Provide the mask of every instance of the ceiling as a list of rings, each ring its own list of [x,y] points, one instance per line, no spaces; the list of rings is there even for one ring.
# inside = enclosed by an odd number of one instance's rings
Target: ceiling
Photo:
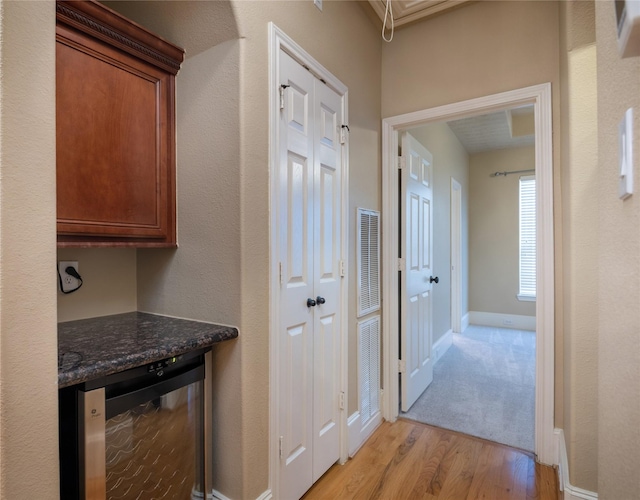
[[[416,21],[453,8],[471,0],[391,0],[391,7],[393,12],[394,26],[398,27],[411,22]],[[386,0],[369,0],[369,2],[381,20],[385,19]]]
[[[532,105],[468,118],[461,119],[447,122],[449,126],[469,154],[494,150],[528,146],[533,146],[535,142],[534,129],[534,110]]]

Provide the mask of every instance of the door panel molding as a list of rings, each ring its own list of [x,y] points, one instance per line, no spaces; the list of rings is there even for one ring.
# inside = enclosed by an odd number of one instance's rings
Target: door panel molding
[[[542,463],[556,465],[558,461],[557,446],[554,437],[554,329],[555,325],[554,306],[555,297],[554,280],[553,169],[551,83],[538,85],[386,118],[382,123],[382,214],[383,234],[398,235],[398,220],[397,216],[398,196],[397,156],[399,131],[424,124],[466,117],[504,109],[518,105],[534,104],[535,114],[535,157],[538,237],[537,246],[537,272],[538,294],[536,304],[537,329],[536,346],[535,452]],[[383,397],[383,417],[394,422],[398,416],[399,393],[397,379],[399,353],[398,338],[397,275],[399,266],[394,256],[398,255],[398,239],[389,237],[383,239],[383,377],[385,390]]]

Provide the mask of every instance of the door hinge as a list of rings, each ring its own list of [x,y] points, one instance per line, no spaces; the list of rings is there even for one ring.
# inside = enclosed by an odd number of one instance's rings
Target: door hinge
[[[397,166],[400,170],[404,168],[406,163],[405,158],[404,156],[399,156],[398,158],[398,162]]]
[[[339,397],[339,408],[340,410],[344,410],[345,408],[345,394],[344,392],[340,392]]]
[[[283,110],[285,106],[285,98],[284,100],[285,94],[285,89],[291,86],[289,85],[283,84],[279,86],[280,102],[280,110]]]
[[[405,373],[406,371],[406,362],[403,360],[398,360],[398,372],[401,373]]]
[[[280,285],[283,285],[283,269],[282,262],[279,262],[279,281]]]
[[[346,274],[346,267],[345,262],[344,260],[340,260],[339,263],[339,272],[341,277],[344,277]]]
[[[398,258],[397,263],[397,271],[405,271],[405,259],[403,258]]]
[[[351,131],[350,130],[348,125],[343,124],[340,128],[340,144],[345,144],[347,140],[347,133]]]
[[[279,439],[279,458],[282,459],[283,457],[283,436],[280,436]]]

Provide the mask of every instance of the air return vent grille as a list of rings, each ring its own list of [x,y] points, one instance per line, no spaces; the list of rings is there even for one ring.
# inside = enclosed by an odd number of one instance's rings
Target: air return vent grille
[[[363,426],[370,419],[379,412],[380,376],[380,316],[377,316],[358,323],[358,329],[359,349],[360,357],[359,361],[360,373],[360,410],[361,422]]]
[[[376,211],[358,208],[357,215],[358,234],[357,243],[357,271],[358,317],[380,310],[380,213]]]

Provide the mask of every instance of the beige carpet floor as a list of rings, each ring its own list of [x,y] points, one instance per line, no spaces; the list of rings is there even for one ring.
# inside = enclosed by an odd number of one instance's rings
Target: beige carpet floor
[[[530,451],[534,451],[535,369],[535,332],[470,325],[463,334],[454,334],[453,344],[434,366],[434,381],[408,411],[399,415],[410,419]]]

